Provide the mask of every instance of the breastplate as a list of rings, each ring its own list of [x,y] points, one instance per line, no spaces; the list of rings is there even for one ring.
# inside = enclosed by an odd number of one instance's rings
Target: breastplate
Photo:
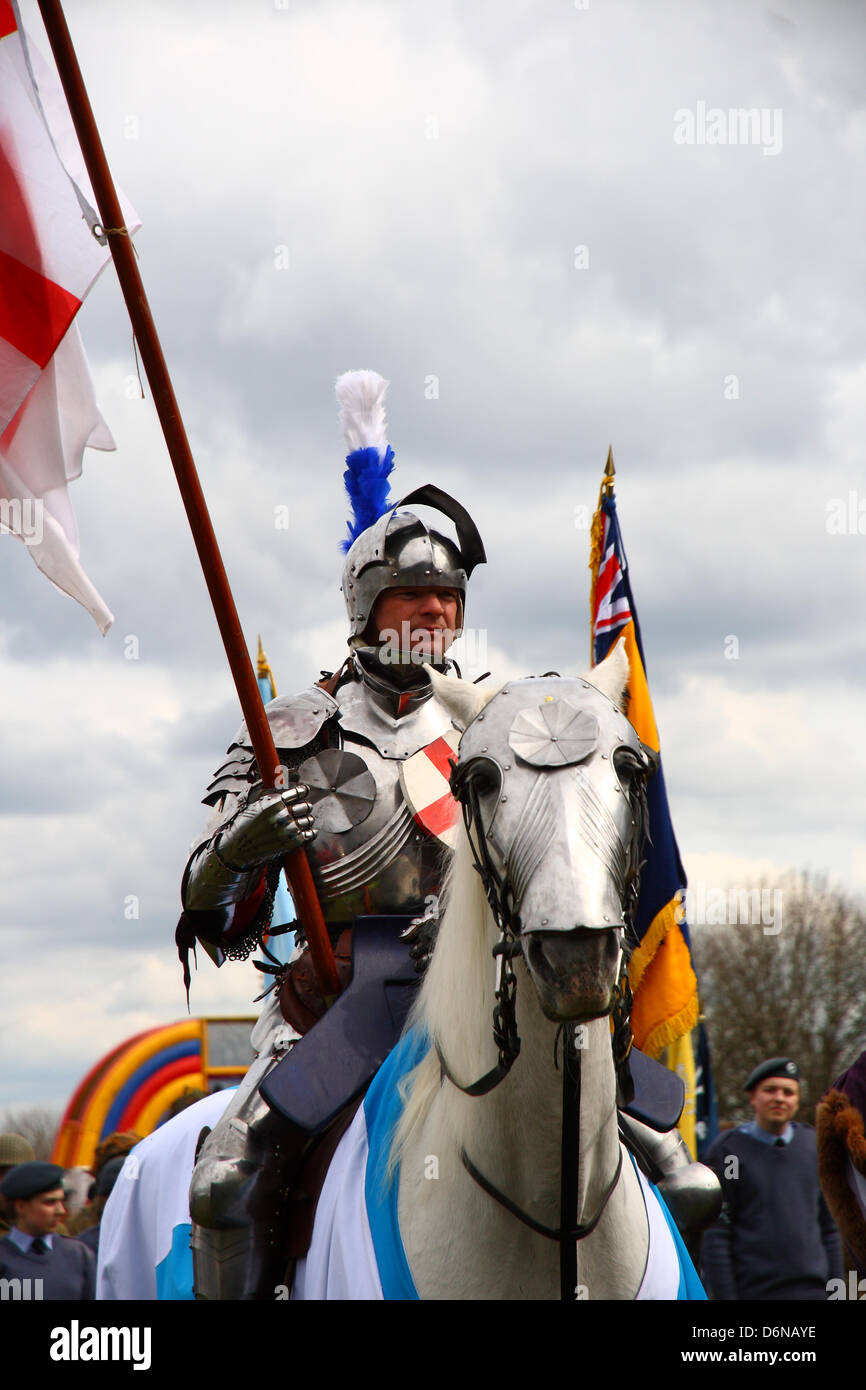
[[[309,786],[317,837],[307,852],[326,921],[347,924],[358,914],[422,913],[438,895],[449,851],[444,842],[422,824],[407,801],[402,773],[409,757],[425,758],[424,750],[452,732],[451,717],[434,697],[398,717],[377,703],[364,684],[359,681],[337,692],[341,748],[329,748],[312,755],[297,767],[298,778]],[[448,790],[443,777],[442,791]]]

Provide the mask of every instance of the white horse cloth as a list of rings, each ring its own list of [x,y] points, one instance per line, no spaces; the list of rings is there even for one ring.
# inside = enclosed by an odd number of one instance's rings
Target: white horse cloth
[[[216,1092],[188,1107],[149,1135],[130,1151],[103,1212],[99,1247],[96,1298],[108,1300],[188,1300],[193,1298],[193,1277],[190,1235],[189,1189],[198,1138],[203,1127],[215,1127],[234,1094],[234,1087]]]
[[[305,1300],[418,1299],[400,1235],[397,1208],[399,1172],[389,1184],[385,1179],[390,1144],[402,1105],[398,1083],[418,1064],[427,1049],[426,1037],[413,1030],[406,1034],[379,1071],[365,1099],[338,1146],[322,1188],[309,1253],[297,1266],[292,1297]],[[703,1300],[707,1299],[685,1246],[660,1194],[638,1169],[649,1225],[649,1252],[638,1300]]]

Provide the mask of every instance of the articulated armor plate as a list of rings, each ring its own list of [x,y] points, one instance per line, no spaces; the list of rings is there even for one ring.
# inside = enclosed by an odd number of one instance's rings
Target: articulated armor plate
[[[357,655],[352,659],[352,678],[338,689],[333,699],[317,688],[295,697],[280,697],[266,707],[281,761],[289,770],[289,777],[306,785],[316,836],[306,851],[326,922],[348,926],[356,915],[420,912],[440,885],[442,843],[416,820],[403,792],[400,768],[405,760],[452,731],[451,719],[426,680],[401,692]],[[226,797],[229,813],[257,782],[257,766],[243,726],[229,749],[228,758],[209,785],[205,801],[210,805]]]
[[[687,1242],[714,1222],[720,1213],[722,1202],[722,1192],[718,1176],[707,1166],[692,1159],[684,1140],[677,1129],[659,1133],[628,1115],[620,1113],[620,1123],[640,1165],[660,1190],[681,1234]]]
[[[279,697],[268,704],[266,709],[275,745],[280,753],[292,753],[313,743],[325,723],[340,712],[336,701],[317,685],[295,696]],[[227,795],[240,796],[258,782],[258,773],[247,727],[243,723],[228,748],[226,760],[215,773],[203,800],[206,805],[217,806]],[[290,759],[291,765],[298,764],[296,759]]]

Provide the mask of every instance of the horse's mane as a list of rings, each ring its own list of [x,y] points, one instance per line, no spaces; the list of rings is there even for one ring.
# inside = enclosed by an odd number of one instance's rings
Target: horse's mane
[[[445,880],[436,949],[407,1025],[426,1032],[431,1048],[403,1083],[405,1103],[392,1144],[387,1173],[393,1175],[414,1130],[423,1122],[441,1086],[440,1050],[453,1076],[467,1085],[496,1062],[496,1051],[492,1038],[492,1014],[494,1002],[494,964],[491,952],[498,935],[462,820],[458,826],[458,840]],[[452,1086],[444,1102],[460,1107],[464,1097]]]

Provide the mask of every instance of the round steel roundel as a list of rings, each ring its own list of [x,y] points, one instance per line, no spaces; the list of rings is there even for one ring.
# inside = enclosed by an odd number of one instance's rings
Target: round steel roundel
[[[376,795],[375,779],[360,756],[339,749],[325,749],[305,761],[298,769],[298,779],[309,787],[309,800],[312,806],[316,828],[330,832],[344,832],[364,821],[372,809]]]
[[[511,748],[523,761],[536,766],[563,766],[583,761],[596,746],[599,736],[599,725],[595,716],[588,711],[578,710],[564,699],[556,699],[532,709],[524,709],[518,712],[512,724],[508,740]]]

